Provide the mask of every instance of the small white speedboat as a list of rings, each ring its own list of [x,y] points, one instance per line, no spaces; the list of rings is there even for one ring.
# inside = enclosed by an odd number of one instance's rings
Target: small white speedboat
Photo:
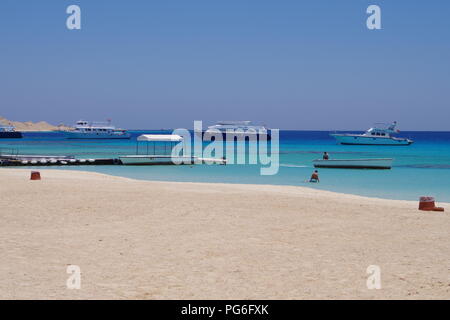
[[[348,145],[377,145],[396,146],[400,146],[411,145],[414,141],[406,138],[398,138],[391,136],[399,132],[396,128],[397,123],[395,120],[391,125],[381,124],[377,124],[362,134],[340,134],[336,133],[331,135],[336,139],[339,144]]]
[[[325,160],[321,159],[313,160],[313,164],[315,168],[334,168],[357,169],[391,169],[393,161],[392,158],[375,158],[371,159],[339,159]]]

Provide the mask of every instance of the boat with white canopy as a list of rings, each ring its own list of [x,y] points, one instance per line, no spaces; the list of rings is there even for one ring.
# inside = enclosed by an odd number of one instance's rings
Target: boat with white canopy
[[[172,156],[172,148],[179,143],[183,143],[183,139],[180,135],[166,134],[145,134],[137,137],[136,150],[136,155],[119,156],[119,158],[124,165],[139,165],[162,164],[175,164],[175,162],[180,162],[188,164],[194,162],[195,157],[189,155],[183,156]],[[140,148],[139,145],[140,142],[146,142],[145,146]],[[144,154],[140,154],[140,152],[145,152]]]
[[[219,164],[226,164],[227,160],[223,158],[218,159],[212,158],[201,158],[190,155],[172,155],[173,148],[181,143],[184,143],[183,137],[173,134],[145,134],[137,137],[136,148],[136,155],[119,156],[119,158],[123,165],[141,165],[184,164],[194,164],[200,162],[200,163]],[[140,142],[147,143],[142,147],[138,146]]]

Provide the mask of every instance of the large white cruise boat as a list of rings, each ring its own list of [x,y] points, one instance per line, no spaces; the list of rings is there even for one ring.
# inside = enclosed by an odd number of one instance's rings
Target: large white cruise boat
[[[71,139],[130,139],[131,135],[125,130],[119,129],[112,125],[110,121],[106,123],[102,122],[95,122],[89,123],[88,121],[80,120],[75,124],[74,130],[65,132],[66,138]]]
[[[392,123],[387,125],[385,124],[376,124],[371,128],[362,134],[331,134],[337,141],[339,143],[345,145],[380,145],[399,146],[410,145],[414,141],[406,138],[396,138],[391,136],[399,132],[396,128],[397,122],[395,121]]]
[[[209,126],[206,132],[212,132],[217,130],[224,134],[230,133],[234,133],[238,136],[240,135],[249,136],[254,135],[258,136],[264,134],[270,139],[270,129],[263,125],[253,125],[251,121],[218,121],[215,125]]]

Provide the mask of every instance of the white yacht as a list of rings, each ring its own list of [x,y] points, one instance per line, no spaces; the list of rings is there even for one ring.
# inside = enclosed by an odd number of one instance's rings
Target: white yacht
[[[112,125],[110,121],[106,122],[95,122],[89,123],[88,121],[80,120],[75,124],[74,130],[65,132],[66,138],[71,139],[130,139],[131,136],[126,130],[118,129]]]
[[[266,134],[270,139],[270,129],[263,125],[253,125],[251,121],[219,121],[215,125],[207,127],[209,128],[205,131],[214,131],[218,130],[224,134],[229,133],[235,133],[242,134],[247,136],[251,135],[255,135],[260,136],[258,135]]]
[[[406,138],[396,138],[391,135],[395,134],[399,132],[396,128],[397,122],[395,121],[392,123],[387,125],[385,124],[376,124],[371,128],[362,134],[330,134],[335,138],[339,144],[348,145],[380,145],[399,146],[410,145],[414,141]]]

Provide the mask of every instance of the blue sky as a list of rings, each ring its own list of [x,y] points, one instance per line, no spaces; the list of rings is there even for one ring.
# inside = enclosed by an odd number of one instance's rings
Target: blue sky
[[[398,120],[402,130],[450,130],[450,2],[445,0],[415,1],[350,0],[346,1],[328,0],[146,0],[117,1],[97,0],[1,0],[0,5],[0,115],[15,120],[45,120],[55,123],[72,123],[79,119],[100,120],[111,118],[119,126],[129,128],[161,128],[192,127],[192,120],[203,120],[206,124],[219,120],[254,120],[274,128],[291,129],[364,129],[375,122]],[[82,12],[82,30],[70,31],[66,28],[66,7],[72,4],[80,5]],[[366,8],[371,4],[380,5],[382,12],[382,30],[371,31],[366,28]]]

